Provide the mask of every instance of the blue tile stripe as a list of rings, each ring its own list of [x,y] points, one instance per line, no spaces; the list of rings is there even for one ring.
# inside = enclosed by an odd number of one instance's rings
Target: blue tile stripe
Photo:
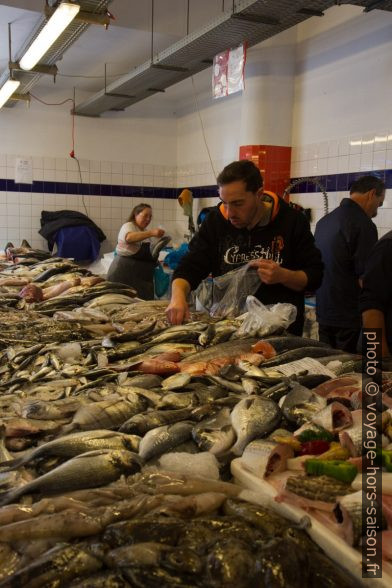
[[[353,181],[365,175],[375,175],[385,182],[386,188],[388,189],[392,188],[392,169],[384,169],[382,170],[375,170],[350,173],[345,173],[315,176],[309,176],[319,181],[325,187],[327,192],[333,192],[348,191]],[[300,183],[292,189],[291,194],[313,193],[318,191],[318,188],[311,182],[304,181]],[[292,178],[291,181],[294,181],[301,178]]]
[[[104,184],[91,184],[63,182],[35,181],[31,184],[16,183],[12,180],[0,179],[0,191],[14,192],[68,195],[113,196],[130,197],[134,196],[147,198],[168,199],[176,199],[183,188],[169,188],[138,186],[127,186]],[[332,174],[319,176],[308,176],[320,181],[325,187],[327,192],[347,191],[353,181],[364,175],[376,175],[385,182],[387,189],[392,188],[392,168],[391,169],[377,170],[349,173]],[[200,198],[217,197],[217,185],[208,185],[206,186],[190,187],[194,198]],[[291,194],[313,193],[319,190],[312,182],[304,181],[293,188]],[[300,178],[291,178],[292,181]]]
[[[46,194],[77,195],[106,196],[111,196],[130,197],[134,196],[147,198],[170,199],[176,199],[183,188],[168,188],[137,186],[130,186],[103,184],[91,184],[63,182],[43,181],[35,181],[31,184],[16,183],[12,180],[0,179],[0,191],[5,192],[42,193]],[[217,186],[204,186],[202,187],[191,188],[194,198],[217,196]]]

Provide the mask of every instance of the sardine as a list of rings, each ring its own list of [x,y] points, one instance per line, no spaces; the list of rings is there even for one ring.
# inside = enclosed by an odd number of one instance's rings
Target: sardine
[[[237,440],[235,444],[232,448],[233,453],[240,456],[249,442],[256,438],[268,435],[279,423],[282,416],[280,408],[274,401],[260,397],[248,397],[239,402],[234,408],[231,413],[231,419],[233,427],[237,435]]]

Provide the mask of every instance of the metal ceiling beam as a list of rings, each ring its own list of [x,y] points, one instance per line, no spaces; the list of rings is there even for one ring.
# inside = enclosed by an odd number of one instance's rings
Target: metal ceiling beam
[[[46,53],[40,61],[39,66],[30,71],[18,70],[14,69],[14,79],[21,81],[18,91],[18,95],[28,94],[30,90],[34,87],[46,71],[46,67],[53,66],[63,56],[66,51],[81,35],[90,25],[85,22],[78,21],[75,19],[67,28]],[[86,13],[91,15],[93,20],[95,16],[106,14],[108,6],[111,4],[113,0],[78,0],[84,15]],[[17,55],[13,62],[18,63],[21,58],[45,25],[49,17],[43,14],[37,25],[30,35]],[[9,71],[5,70],[0,77],[0,87],[6,82],[9,77]],[[5,106],[11,107],[15,105],[15,101],[9,100]]]
[[[109,110],[122,110],[150,96],[152,92],[162,92],[167,88],[211,66],[215,55],[231,47],[235,47],[245,41],[250,47],[300,23],[312,16],[321,17],[325,10],[337,4],[337,0],[237,0],[234,4],[234,11],[226,11],[199,30],[188,35],[168,48],[113,82],[107,87],[76,106],[75,111],[77,115],[96,117]],[[339,0],[339,4],[349,4],[361,6],[368,10],[376,0],[359,0],[343,1]],[[392,0],[377,0],[380,4],[376,7],[392,11]]]

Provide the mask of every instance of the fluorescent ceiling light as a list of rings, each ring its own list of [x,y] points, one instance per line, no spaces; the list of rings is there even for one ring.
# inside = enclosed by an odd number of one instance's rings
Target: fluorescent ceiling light
[[[14,80],[9,79],[0,89],[0,108],[4,105],[20,85],[20,81]]]
[[[31,70],[38,62],[72,21],[80,10],[80,5],[67,2],[62,2],[33,42],[21,59],[19,64],[22,69],[27,70]]]

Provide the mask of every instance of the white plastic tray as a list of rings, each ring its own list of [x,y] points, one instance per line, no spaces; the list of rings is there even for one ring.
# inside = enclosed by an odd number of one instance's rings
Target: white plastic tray
[[[366,586],[373,586],[379,588],[392,588],[392,576],[384,571],[381,579],[362,579],[362,558],[360,553],[353,548],[301,508],[290,505],[283,502],[278,502],[274,500],[277,493],[276,489],[266,481],[257,477],[244,468],[240,458],[231,461],[231,471],[237,483],[250,491],[241,492],[240,497],[254,504],[258,504],[272,510],[298,524],[304,517],[308,517],[312,524],[307,530],[309,535],[330,558],[344,568],[361,583]]]

